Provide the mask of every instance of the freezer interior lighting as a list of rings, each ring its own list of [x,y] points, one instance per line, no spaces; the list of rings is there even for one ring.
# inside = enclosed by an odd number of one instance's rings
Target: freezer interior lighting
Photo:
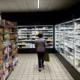
[[[38,1],[38,10],[39,8],[39,0]]]

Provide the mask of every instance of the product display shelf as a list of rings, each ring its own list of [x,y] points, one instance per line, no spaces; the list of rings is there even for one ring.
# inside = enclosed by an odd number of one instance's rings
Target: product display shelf
[[[76,55],[75,59],[76,57],[75,61],[75,65],[80,72],[80,19],[76,19],[74,24],[75,26],[75,57]]]
[[[59,49],[55,49],[62,55],[63,55],[63,57],[76,69],[79,73],[80,71],[80,19],[73,19],[73,20],[66,22],[63,23],[63,25],[59,24],[56,26],[55,24],[55,29],[56,27],[55,32],[55,48],[59,47]],[[59,40],[57,39],[57,35],[59,35]],[[64,26],[64,30],[63,32],[63,28]]]
[[[8,76],[9,76],[13,69],[15,65],[13,64],[17,64],[16,63],[18,60],[18,54],[17,43],[17,39],[16,41],[17,37],[17,24],[16,23],[4,20],[1,20],[0,23],[0,80],[6,80]]]
[[[39,32],[43,33],[44,39],[45,37],[47,44],[48,42],[48,47],[46,48],[53,48],[53,26],[51,25],[35,25],[31,26],[33,25],[29,26],[31,25],[27,26],[23,27],[25,26],[18,26],[18,47],[19,49],[26,48],[24,49],[29,48],[35,48],[35,40],[38,39],[38,36],[37,36]]]

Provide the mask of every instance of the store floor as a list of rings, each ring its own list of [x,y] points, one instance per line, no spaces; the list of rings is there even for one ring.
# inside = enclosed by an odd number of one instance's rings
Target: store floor
[[[14,70],[9,77],[8,80],[74,80],[70,74],[59,60],[56,56],[55,54],[50,54],[50,62],[45,62],[45,66],[40,73],[38,70],[37,61],[37,55],[35,54],[19,54],[19,61],[17,65]]]

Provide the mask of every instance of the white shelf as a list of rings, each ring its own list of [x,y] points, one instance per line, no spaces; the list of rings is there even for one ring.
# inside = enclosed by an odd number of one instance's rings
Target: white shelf
[[[25,44],[17,44],[20,45],[27,45]]]
[[[59,33],[59,31],[55,31],[55,33]]]
[[[80,30],[80,28],[74,28],[79,30]]]
[[[74,36],[68,36],[66,37],[74,38]]]
[[[28,36],[26,35],[31,35],[35,36],[35,34],[17,34],[20,36],[26,36],[24,35]]]
[[[44,34],[42,35],[49,36],[53,36],[53,34]]]
[[[18,46],[18,49],[26,49],[26,47],[20,48]],[[36,47],[32,47],[31,49],[35,48]],[[29,46],[28,48],[30,48]]]
[[[50,43],[46,43],[49,44],[53,44],[52,40]]]
[[[49,46],[51,47],[45,47],[48,48],[53,48],[53,46]]]
[[[76,56],[77,59],[80,59],[80,57]]]
[[[73,46],[69,45],[71,46],[67,45],[64,44],[65,46],[70,48],[73,49]]]
[[[53,33],[53,29],[25,29],[27,30],[23,29],[19,29],[22,31],[52,31]]]
[[[64,46],[59,46],[59,47],[64,49]]]
[[[35,31],[35,29],[19,29],[22,31]]]
[[[72,41],[64,40],[64,44],[66,42],[72,44],[74,43]]]
[[[23,36],[22,35],[24,36],[27,35],[31,35],[35,36],[35,34],[18,34],[19,36]],[[53,36],[53,34],[44,34],[42,35],[49,36]],[[37,35],[36,34],[36,36],[37,36]]]
[[[36,40],[34,40],[17,40],[20,41],[31,41],[29,42],[34,41]]]
[[[50,31],[48,30],[53,31],[53,29],[34,29],[37,31],[45,31],[43,30],[48,31]]]
[[[22,38],[17,38],[20,39],[29,39],[26,37],[24,38],[20,37]],[[28,37],[31,39],[35,39],[36,38],[32,38]]]
[[[73,56],[73,54],[67,50],[65,48],[65,52],[66,51],[71,55]]]
[[[64,28],[67,30],[74,30],[74,28]]]
[[[47,31],[52,33],[54,32],[52,31]]]
[[[80,40],[80,37],[74,37],[79,40]]]
[[[80,46],[80,44],[76,44],[76,46]]]
[[[56,42],[57,46],[59,43]]]
[[[80,53],[80,50],[75,49],[77,50],[76,51]]]
[[[46,38],[53,38],[51,37],[43,37]]]

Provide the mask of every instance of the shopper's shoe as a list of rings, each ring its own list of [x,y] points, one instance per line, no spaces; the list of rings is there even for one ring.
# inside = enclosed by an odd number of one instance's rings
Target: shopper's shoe
[[[41,72],[41,68],[39,68],[39,72]]]

